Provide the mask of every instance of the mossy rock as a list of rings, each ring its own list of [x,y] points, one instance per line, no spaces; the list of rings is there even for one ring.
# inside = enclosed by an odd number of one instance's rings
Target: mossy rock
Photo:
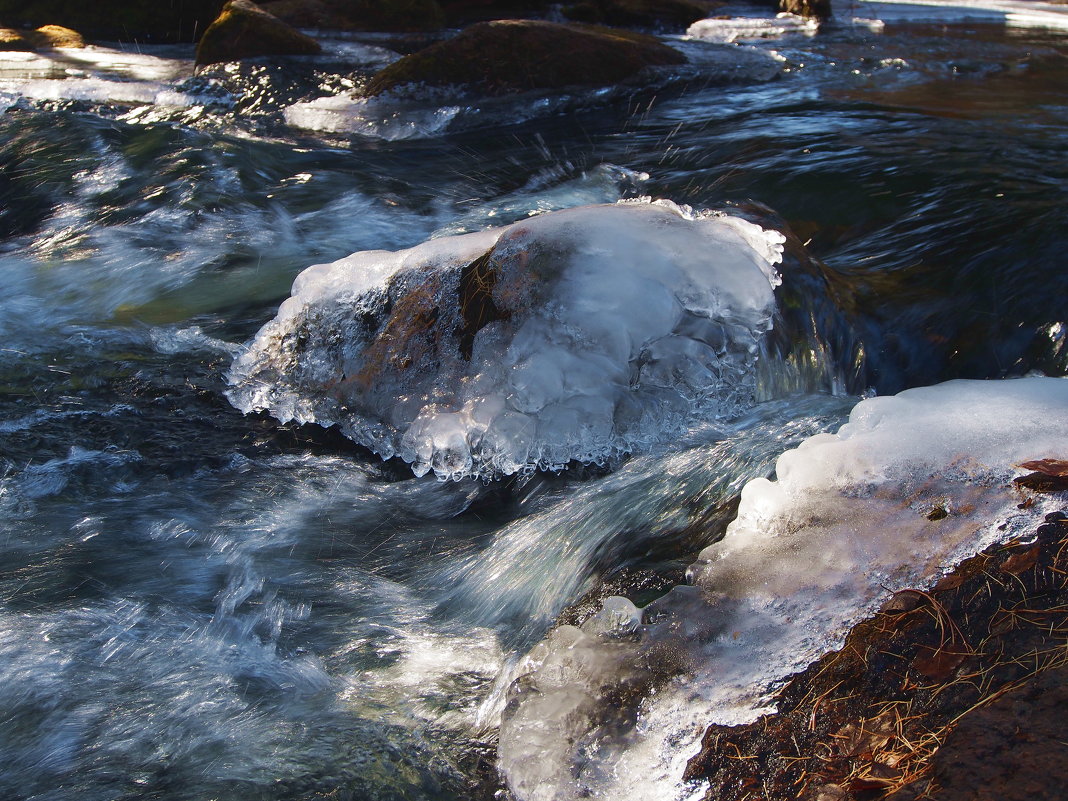
[[[20,32],[16,30],[8,28],[0,28],[0,51],[8,52],[13,51],[31,52],[36,49],[33,43]]]
[[[366,95],[377,95],[406,84],[424,84],[434,86],[465,85],[490,95],[501,95],[521,91],[579,85],[602,86],[613,84],[632,76],[645,67],[685,64],[685,56],[650,36],[621,30],[526,20],[502,20],[475,24],[454,38],[409,55],[380,71],[367,86]]]
[[[0,0],[0,18],[8,25],[27,28],[55,25],[78,31],[88,38],[134,42],[193,42],[218,15],[226,0],[192,0],[145,2],[132,2],[128,0],[96,0],[89,2],[82,0]]]
[[[230,0],[224,7],[220,15],[205,32],[198,45],[196,57],[196,64],[208,64],[269,55],[299,55],[320,53],[321,47],[316,41],[301,33],[257,6],[249,0]]]
[[[368,31],[403,32],[415,32],[437,30],[444,24],[444,14],[437,0],[273,0],[262,4],[263,8],[287,23],[297,27]]]
[[[72,29],[57,25],[46,25],[27,33],[26,37],[38,48],[85,48],[85,41],[81,34]]]
[[[579,3],[563,7],[563,14],[569,18],[576,21],[612,25],[654,27],[676,27],[685,28],[697,20],[706,18],[715,9],[725,4],[716,0],[585,0]]]

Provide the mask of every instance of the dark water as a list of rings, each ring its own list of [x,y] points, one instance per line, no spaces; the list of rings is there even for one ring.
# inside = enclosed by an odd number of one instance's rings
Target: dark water
[[[777,43],[788,69],[778,81],[725,86],[691,80],[558,116],[400,141],[294,131],[282,125],[279,108],[346,77],[323,66],[318,76],[261,70],[247,77],[268,99],[199,114],[78,100],[20,100],[0,117],[0,795],[14,799],[474,799],[499,791],[493,744],[509,668],[570,605],[575,616],[602,591],[647,600],[679,581],[697,552],[721,533],[743,481],[766,472],[780,450],[837,423],[861,389],[887,393],[953,378],[1065,373],[1068,159],[1068,44],[1052,34],[958,25],[890,28],[881,36],[851,29]],[[364,249],[407,247],[438,233],[476,230],[547,210],[641,195],[669,198],[698,208],[755,200],[777,211],[830,270],[834,297],[864,355],[839,364],[845,396],[787,397],[737,426],[697,425],[686,440],[623,465],[493,485],[415,480],[403,464],[381,463],[334,433],[239,415],[222,396],[231,356],[273,313],[301,269]]]

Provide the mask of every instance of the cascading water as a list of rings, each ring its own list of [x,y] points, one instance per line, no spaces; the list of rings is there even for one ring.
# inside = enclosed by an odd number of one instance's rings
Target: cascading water
[[[677,798],[704,792],[678,782],[703,724],[751,717],[771,684],[827,646],[888,587],[928,578],[954,559],[1031,520],[1000,493],[1017,460],[1065,455],[1063,380],[1049,377],[898,391],[953,379],[1065,374],[1065,228],[1068,46],[1059,34],[991,25],[905,25],[888,16],[886,26],[844,23],[813,36],[796,21],[711,20],[682,44],[692,64],[643,87],[487,102],[432,94],[374,106],[349,97],[391,54],[383,44],[333,40],[320,60],[214,66],[194,76],[187,50],[90,50],[75,64],[42,56],[0,56],[0,795],[14,799],[455,799]],[[389,317],[404,302],[437,315],[416,333]],[[377,352],[381,382],[336,391]],[[226,393],[245,408],[338,425],[330,430],[235,410]],[[910,541],[870,537],[872,530],[895,530]],[[546,423],[553,404],[577,413]]]

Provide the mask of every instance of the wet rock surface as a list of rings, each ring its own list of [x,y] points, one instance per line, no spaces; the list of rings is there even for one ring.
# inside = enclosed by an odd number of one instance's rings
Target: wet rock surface
[[[196,56],[196,64],[209,64],[267,55],[298,55],[319,53],[322,49],[316,41],[294,29],[248,0],[230,0],[217,18],[205,32],[198,45]]]
[[[439,86],[461,85],[470,86],[490,95],[574,85],[609,85],[628,78],[647,67],[685,64],[685,55],[649,36],[604,28],[564,25],[540,21],[507,20],[475,24],[453,38],[407,56],[378,73],[369,84],[366,93],[372,97],[408,84]]]
[[[710,782],[705,799],[847,799],[862,801],[889,797],[943,801],[1053,797],[1068,777],[1063,764],[1063,718],[1068,698],[1065,647],[1068,637],[1068,514],[1052,512],[1031,538],[994,546],[961,564],[929,590],[904,590],[894,595],[875,616],[855,626],[841,650],[827,655],[790,680],[775,698],[779,711],[745,726],[710,726],[704,737],[701,752],[691,760],[685,778]],[[1021,487],[1021,506],[1031,505],[1035,491]]]

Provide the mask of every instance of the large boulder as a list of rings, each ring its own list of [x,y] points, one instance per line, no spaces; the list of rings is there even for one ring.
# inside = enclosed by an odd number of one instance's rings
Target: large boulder
[[[48,25],[59,25],[79,31],[89,38],[125,41],[154,42],[193,42],[219,14],[225,0],[182,0],[178,2],[132,2],[128,0],[95,0],[89,3],[82,0],[0,0],[0,17],[6,24],[14,27],[31,28]]]
[[[289,24],[298,27],[369,31],[411,32],[439,30],[444,22],[444,14],[437,0],[273,0],[262,4],[263,9]]]
[[[229,0],[219,16],[205,32],[198,45],[196,56],[196,64],[209,64],[267,55],[298,55],[319,53],[322,49],[316,41],[294,29],[248,0]]]
[[[529,20],[500,20],[475,24],[457,36],[405,57],[379,72],[368,85],[366,93],[373,96],[406,84],[423,84],[435,86],[467,85],[489,95],[503,95],[513,92],[577,85],[605,86],[626,79],[646,67],[683,64],[687,60],[680,52],[647,35],[590,26],[576,26]]]
[[[26,33],[27,38],[38,48],[85,48],[85,41],[81,34],[71,29],[57,25],[46,25]]]
[[[576,4],[564,6],[563,12],[568,18],[576,21],[610,25],[655,27],[666,26],[685,27],[698,20],[706,17],[715,9],[725,4],[716,0],[585,0]]]

